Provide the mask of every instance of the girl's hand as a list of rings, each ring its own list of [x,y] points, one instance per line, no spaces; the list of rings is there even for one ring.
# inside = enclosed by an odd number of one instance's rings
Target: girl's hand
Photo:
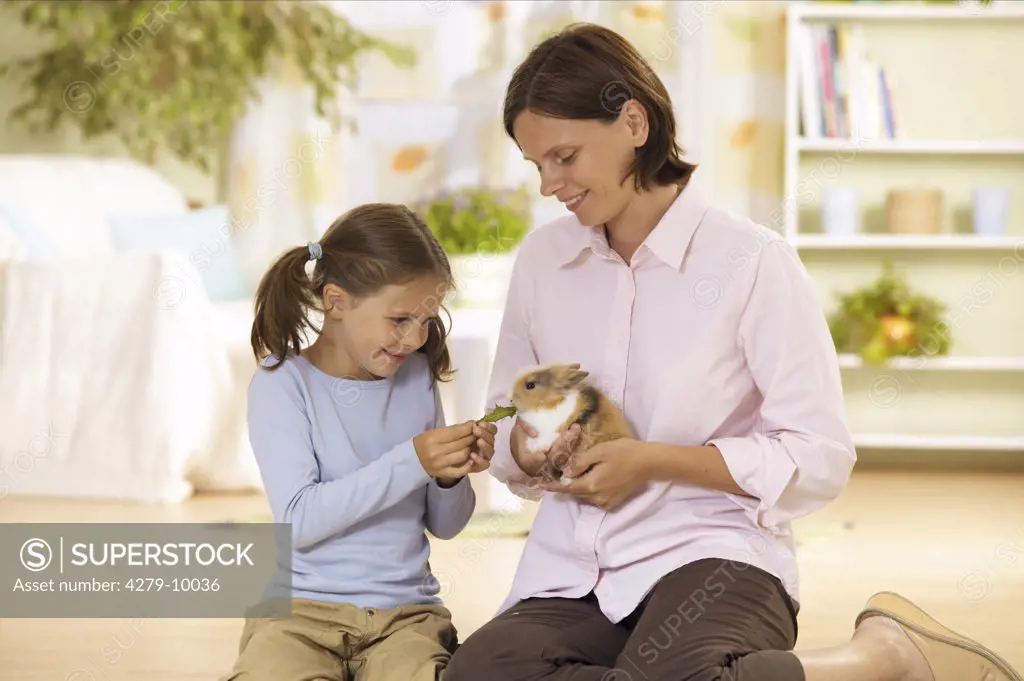
[[[472,473],[482,472],[488,469],[494,453],[494,439],[497,429],[497,425],[493,423],[483,422],[477,422],[474,427],[473,432],[477,439],[470,451],[470,457],[472,465],[469,472]]]
[[[644,443],[630,438],[620,438],[597,444],[584,451],[573,454],[569,465],[563,474],[574,479],[569,483],[550,482],[541,485],[546,491],[571,494],[583,501],[610,511],[622,505],[647,482]]]
[[[432,477],[439,479],[455,480],[467,474],[473,465],[471,458],[471,447],[477,438],[476,431],[477,426],[474,422],[470,421],[464,423],[433,429],[420,434],[413,439],[414,447],[421,464],[426,472]]]

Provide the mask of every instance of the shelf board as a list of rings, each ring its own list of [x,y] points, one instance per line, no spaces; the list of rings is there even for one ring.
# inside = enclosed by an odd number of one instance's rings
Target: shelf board
[[[856,236],[832,236],[820,234],[804,234],[793,237],[793,244],[800,250],[912,250],[940,250],[1019,251],[1024,255],[1024,235],[1016,236],[984,236],[965,234],[913,235],[891,234],[867,234]]]
[[[890,434],[863,434],[853,436],[855,447],[867,449],[891,449],[914,450],[926,449],[956,451],[991,451],[1024,452],[1024,436],[960,436],[938,435],[932,436],[892,433]]]
[[[818,153],[872,154],[969,155],[1024,155],[1024,140],[933,140],[893,139],[860,140],[851,138],[816,138],[798,137],[795,144],[799,151]]]
[[[913,358],[901,357],[891,359],[884,365],[876,366],[865,363],[859,356],[850,354],[839,354],[839,367],[846,369],[871,368],[907,371],[951,371],[982,372],[986,371],[999,372],[1024,372],[1024,357],[1005,357],[937,356]]]
[[[849,2],[837,3],[816,2],[794,4],[790,10],[798,20],[866,21],[907,20],[936,20],[975,21],[1017,19],[1024,19],[1024,9],[1015,3],[983,7],[977,3],[966,0],[952,6],[935,6],[886,2],[854,4]]]

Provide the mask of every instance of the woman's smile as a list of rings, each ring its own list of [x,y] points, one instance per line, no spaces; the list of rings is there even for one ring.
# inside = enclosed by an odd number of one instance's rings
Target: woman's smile
[[[575,213],[588,195],[590,190],[586,190],[563,201],[564,204],[567,209]]]

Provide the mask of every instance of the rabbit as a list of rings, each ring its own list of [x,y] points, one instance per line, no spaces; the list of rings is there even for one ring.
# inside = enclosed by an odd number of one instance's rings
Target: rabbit
[[[634,432],[621,410],[596,387],[585,381],[590,372],[580,370],[580,364],[550,364],[534,368],[519,375],[515,380],[509,396],[519,418],[536,431],[536,437],[527,437],[526,446],[531,451],[546,451],[554,444],[560,434],[577,422],[580,426],[580,432],[573,450],[584,450],[600,442],[625,437],[635,438]],[[546,475],[567,485],[572,479],[562,475],[561,465],[549,461]]]

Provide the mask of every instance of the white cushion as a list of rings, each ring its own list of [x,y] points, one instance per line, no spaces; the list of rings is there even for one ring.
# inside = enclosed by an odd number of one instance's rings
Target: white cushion
[[[246,368],[246,374],[244,378],[247,383],[252,372],[256,367],[256,363],[251,346],[251,330],[254,319],[253,300],[249,298],[243,300],[227,301],[211,301],[216,312],[217,328],[214,330],[220,334],[220,339],[233,357],[248,361],[252,366]]]
[[[0,261],[7,260],[21,260],[25,258],[27,251],[24,243],[14,231],[12,226],[8,223],[1,211],[0,214]]]
[[[12,206],[40,229],[42,238],[51,244],[54,257],[82,257],[113,253],[114,249],[107,218],[112,215],[152,215],[184,212],[188,210],[187,201],[180,191],[153,169],[129,159],[63,155],[0,155],[0,205]]]

